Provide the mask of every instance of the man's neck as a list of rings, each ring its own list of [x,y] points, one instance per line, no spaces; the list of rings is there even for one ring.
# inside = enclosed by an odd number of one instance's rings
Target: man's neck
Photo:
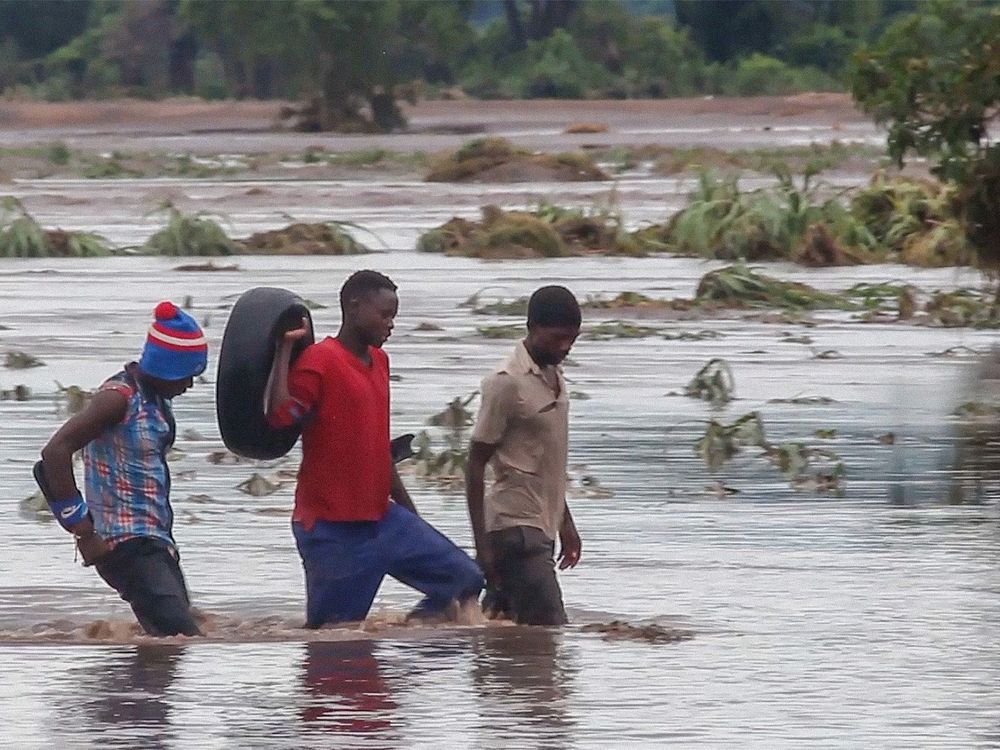
[[[529,356],[536,366],[543,370],[548,366],[540,362],[539,362],[537,357],[529,343],[528,339],[524,339],[522,342]]]
[[[363,342],[357,334],[350,329],[341,326],[336,337],[342,346],[359,358],[366,362],[370,360],[369,348],[368,344]]]

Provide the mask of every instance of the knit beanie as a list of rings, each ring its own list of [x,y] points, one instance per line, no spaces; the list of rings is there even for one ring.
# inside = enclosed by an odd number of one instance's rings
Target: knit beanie
[[[168,300],[157,304],[154,312],[155,320],[150,327],[139,364],[141,369],[148,375],[165,380],[183,380],[200,374],[207,368],[207,342],[201,329],[193,318]]]

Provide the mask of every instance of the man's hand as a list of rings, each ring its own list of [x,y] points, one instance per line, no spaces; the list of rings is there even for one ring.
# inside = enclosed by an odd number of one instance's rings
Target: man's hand
[[[579,535],[573,523],[564,523],[561,528],[559,533],[560,545],[560,551],[558,555],[559,569],[562,570],[575,567],[579,562],[582,552],[582,543]]]
[[[284,332],[281,338],[281,342],[291,345],[308,335],[309,331],[309,322],[307,318],[303,317],[299,328],[292,329]]]
[[[487,583],[487,587],[497,587],[499,582],[496,570],[495,556],[489,543],[487,542],[482,549],[477,549],[476,561],[483,572]]]
[[[112,550],[112,546],[96,532],[92,522],[89,518],[74,527],[72,531],[76,539],[77,547],[84,562],[84,566],[92,566]]]

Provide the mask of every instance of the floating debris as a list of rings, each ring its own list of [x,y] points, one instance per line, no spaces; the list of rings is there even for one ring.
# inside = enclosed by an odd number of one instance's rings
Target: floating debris
[[[694,631],[670,627],[657,624],[636,625],[620,620],[615,620],[608,623],[593,623],[582,626],[581,631],[601,633],[605,640],[626,640],[641,641],[649,643],[674,643],[693,639],[695,635]]]
[[[215,265],[212,261],[200,264],[183,264],[173,268],[174,271],[185,272],[234,272],[242,270],[238,264],[227,265]]]
[[[588,155],[576,153],[538,154],[518,149],[506,139],[493,137],[478,139],[468,142],[455,152],[434,164],[424,180],[434,182],[466,182],[593,181],[610,180],[609,176],[596,166]]]
[[[427,322],[420,322],[414,329],[415,332],[423,332],[442,331],[445,329],[441,326],[433,323]]]
[[[716,407],[731,401],[735,388],[735,381],[731,369],[726,361],[720,358],[713,358],[706,363],[695,375],[685,388],[684,395],[709,401]]]
[[[816,405],[837,403],[837,401],[829,397],[823,396],[799,395],[791,398],[781,398],[769,399],[767,403],[795,404],[798,405]]]
[[[241,242],[242,247],[241,252],[253,254],[296,255],[350,255],[371,253],[370,249],[356,239],[348,232],[348,228],[361,229],[358,225],[348,222],[327,221],[315,223],[294,223],[281,229],[256,233]]]
[[[479,334],[487,338],[494,339],[515,339],[522,338],[525,334],[525,329],[523,325],[504,325],[477,327],[476,329]]]
[[[4,400],[27,401],[31,399],[31,391],[29,387],[22,384],[18,384],[12,389],[4,389],[0,390],[0,400]]]
[[[272,482],[267,478],[255,472],[251,477],[237,485],[236,488],[249,495],[256,497],[264,496],[272,494],[281,488],[281,484]]]
[[[68,414],[73,415],[82,411],[90,401],[93,395],[93,391],[83,389],[76,385],[64,386],[58,381],[55,381],[61,401],[62,409]]]
[[[182,436],[183,439],[191,441],[203,441],[207,438],[195,428],[188,428],[183,431]]]
[[[232,465],[244,463],[245,459],[227,450],[221,450],[212,452],[208,454],[207,459],[210,463],[218,465]]]
[[[728,307],[758,307],[762,306],[797,309],[853,309],[856,303],[839,296],[822,292],[802,283],[782,281],[755,271],[741,263],[708,272],[699,282],[696,293],[696,301],[709,302]]]
[[[659,329],[640,325],[620,320],[604,321],[585,330],[585,337],[590,339],[597,340],[646,338],[657,334]]]
[[[20,351],[8,351],[5,356],[4,367],[11,369],[25,369],[44,366],[45,362],[33,355]]]

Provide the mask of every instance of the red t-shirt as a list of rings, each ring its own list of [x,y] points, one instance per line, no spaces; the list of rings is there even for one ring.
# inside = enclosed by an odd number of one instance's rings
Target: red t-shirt
[[[289,393],[309,412],[303,421],[302,442],[303,460],[299,471],[293,519],[311,529],[317,519],[329,521],[379,521],[388,509],[392,467],[389,432],[389,364],[387,354],[380,348],[370,347],[371,367],[333,338],[328,337],[308,347],[296,361],[289,375]]]

